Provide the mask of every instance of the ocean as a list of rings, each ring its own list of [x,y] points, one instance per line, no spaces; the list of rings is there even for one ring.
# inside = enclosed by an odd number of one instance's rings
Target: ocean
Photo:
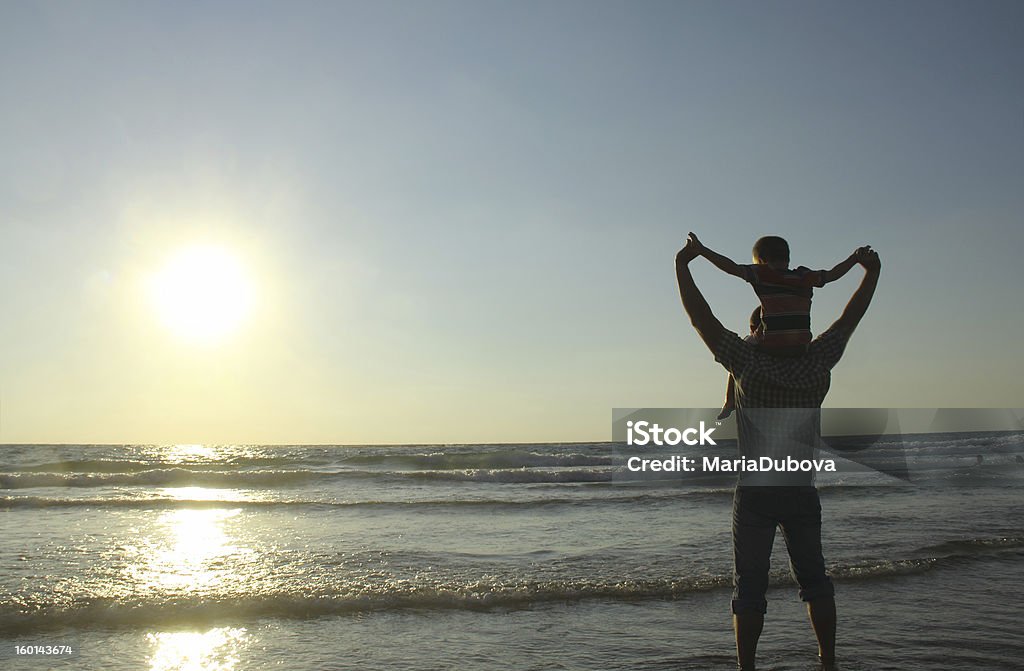
[[[735,668],[729,604],[731,594],[730,477],[629,482],[610,442],[585,444],[345,446],[167,445],[0,446],[0,666],[5,669],[170,670],[326,669],[637,670],[727,670]],[[826,560],[836,585],[839,620],[838,654],[845,671],[1019,669],[1024,658],[1023,608],[1016,595],[1024,592],[1024,433],[1000,432],[903,437],[900,448],[917,466],[911,479],[838,474],[820,481]],[[809,670],[816,668],[816,645],[788,571],[784,543],[777,538],[768,613],[759,651],[760,669]],[[735,445],[722,440],[715,448],[687,448],[691,454],[733,455]]]

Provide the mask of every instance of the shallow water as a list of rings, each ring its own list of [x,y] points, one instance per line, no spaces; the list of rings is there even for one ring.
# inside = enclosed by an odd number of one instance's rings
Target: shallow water
[[[729,482],[622,484],[609,444],[373,447],[157,446],[6,446],[0,449],[0,595],[0,660],[5,668],[158,669],[314,669],[733,669],[729,613],[731,571]],[[1012,597],[1024,584],[1024,509],[1021,435],[947,435],[903,443],[910,456],[934,467],[918,469],[915,481],[835,479],[821,483],[826,558],[837,587],[843,669],[1011,669],[1024,655],[1018,623],[1023,612]],[[781,542],[773,559],[773,588],[759,656],[763,669],[814,669],[814,640],[790,581]],[[15,655],[14,645],[72,645],[71,656]]]

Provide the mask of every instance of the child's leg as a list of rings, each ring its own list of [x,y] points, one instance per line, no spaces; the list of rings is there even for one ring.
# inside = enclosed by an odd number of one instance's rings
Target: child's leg
[[[735,402],[734,398],[735,390],[735,382],[733,376],[730,374],[728,378],[727,388],[725,401],[722,410],[716,419],[722,420],[731,415],[735,408]]]

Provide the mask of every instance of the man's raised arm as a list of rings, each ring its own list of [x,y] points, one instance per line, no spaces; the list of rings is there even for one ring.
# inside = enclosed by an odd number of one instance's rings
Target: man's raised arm
[[[839,319],[833,324],[833,328],[839,327],[848,334],[852,333],[861,320],[869,306],[876,288],[880,272],[880,261],[878,253],[868,247],[863,247],[856,251],[857,262],[865,268],[866,273],[860,285],[851,298]]]
[[[696,243],[691,234],[684,248],[677,253],[675,262],[677,279],[680,294],[684,308],[688,315],[692,324],[708,348],[714,353],[716,348],[719,344],[724,328],[712,312],[702,293],[695,284],[688,266],[689,262],[699,255],[700,245]]]

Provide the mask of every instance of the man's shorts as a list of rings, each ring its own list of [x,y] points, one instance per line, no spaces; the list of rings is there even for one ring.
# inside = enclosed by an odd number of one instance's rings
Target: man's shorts
[[[800,587],[800,598],[806,602],[835,594],[832,582],[826,573],[821,544],[821,509],[817,491],[814,487],[737,487],[734,496],[733,511],[734,587],[732,606],[733,613],[747,611],[766,612],[767,604],[765,597],[769,582],[770,557],[777,527],[782,529],[789,555],[792,573]]]

